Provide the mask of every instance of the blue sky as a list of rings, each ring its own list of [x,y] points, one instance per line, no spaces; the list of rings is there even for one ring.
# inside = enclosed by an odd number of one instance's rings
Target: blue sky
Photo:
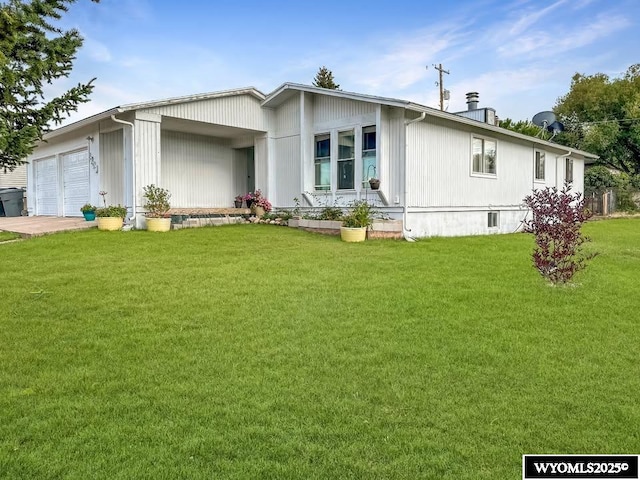
[[[500,118],[527,119],[542,110],[551,109],[559,96],[567,93],[573,73],[620,75],[632,64],[640,62],[637,54],[640,43],[640,0],[494,0],[336,1],[306,2],[302,1],[198,0],[101,0],[100,4],[79,0],[62,20],[61,26],[78,28],[86,39],[70,78],[52,85],[47,93],[56,94],[78,82],[97,77],[93,99],[70,119],[76,120],[121,104],[250,86],[268,93],[284,82],[311,83],[319,66],[326,65],[344,90],[409,100],[437,108],[438,102],[437,73],[431,65],[441,63],[450,72],[443,83],[451,93],[448,111],[466,110],[465,92],[479,91],[481,106],[495,107]]]

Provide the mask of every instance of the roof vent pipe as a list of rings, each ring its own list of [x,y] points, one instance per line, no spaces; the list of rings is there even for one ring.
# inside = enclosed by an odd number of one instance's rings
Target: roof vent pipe
[[[468,111],[476,110],[478,107],[479,100],[479,96],[478,92],[470,92],[466,94],[468,109]]]

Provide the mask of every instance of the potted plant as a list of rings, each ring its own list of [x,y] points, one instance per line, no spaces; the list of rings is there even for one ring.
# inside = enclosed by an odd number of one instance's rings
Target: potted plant
[[[241,195],[239,195],[235,197],[234,202],[234,207],[237,208],[242,208],[243,200],[244,197]]]
[[[119,230],[122,228],[124,219],[127,213],[127,208],[120,205],[115,206],[106,206],[102,208],[97,208],[95,213],[98,218],[98,230]]]
[[[359,200],[352,203],[350,212],[342,218],[342,225],[340,229],[341,235],[341,239],[346,242],[361,242],[365,240],[367,228],[373,223],[373,212],[372,205],[365,200]]]
[[[272,205],[267,198],[263,196],[261,190],[256,190],[253,195],[253,200],[252,209],[256,217],[262,217],[266,213],[270,212],[272,209]]]
[[[380,179],[376,178],[370,178],[369,180],[370,188],[373,190],[378,190],[380,186]]]
[[[254,201],[254,197],[252,192],[250,192],[242,196],[242,199],[245,201],[247,208],[251,208],[252,205]]]
[[[96,207],[88,203],[81,207],[81,211],[86,221],[94,221],[96,217]]]
[[[146,200],[144,205],[146,218],[147,230],[158,232],[165,232],[170,230],[171,224],[171,218],[168,212],[170,208],[169,200],[171,196],[168,190],[157,186],[153,183],[142,188],[144,192],[143,196]]]

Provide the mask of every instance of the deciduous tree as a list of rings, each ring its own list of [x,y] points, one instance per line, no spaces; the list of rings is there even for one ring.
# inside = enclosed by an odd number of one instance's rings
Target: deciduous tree
[[[591,152],[599,155],[601,163],[633,175],[640,175],[640,63],[631,66],[621,78],[611,78],[602,72],[591,75],[576,74],[572,79],[570,91],[557,101],[554,111],[567,129],[555,139],[560,143]]]

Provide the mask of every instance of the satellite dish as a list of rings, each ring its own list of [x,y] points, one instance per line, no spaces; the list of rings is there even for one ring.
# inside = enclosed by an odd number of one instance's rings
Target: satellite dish
[[[544,138],[544,133],[547,128],[556,121],[556,117],[554,113],[550,111],[542,111],[533,116],[532,121],[533,124],[539,126],[540,130],[537,136]]]
[[[550,125],[556,121],[556,117],[554,113],[550,111],[544,111],[540,112],[533,116],[532,123],[542,128],[546,128]]]
[[[549,132],[556,133],[556,134],[560,132],[564,131],[564,126],[561,122],[555,121],[546,127]]]
[[[564,131],[564,126],[561,122],[555,121],[546,127],[548,131],[552,133],[552,135],[549,141],[553,140],[554,137],[559,133],[563,131]]]

